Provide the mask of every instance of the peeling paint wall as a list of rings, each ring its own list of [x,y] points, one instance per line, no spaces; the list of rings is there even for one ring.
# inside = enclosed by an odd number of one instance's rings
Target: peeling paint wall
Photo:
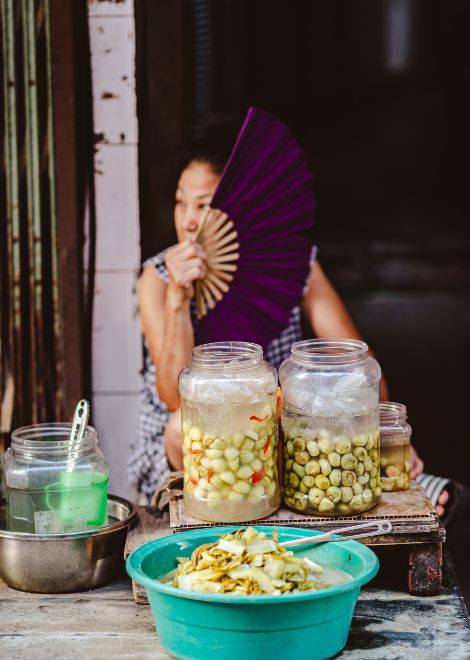
[[[88,0],[92,76],[95,144],[96,232],[96,256],[93,337],[93,419],[98,432],[100,445],[110,465],[110,492],[126,497],[133,497],[126,476],[126,462],[130,445],[135,436],[138,422],[138,393],[140,385],[139,371],[141,360],[140,336],[137,318],[135,293],[136,275],[140,260],[139,229],[136,93],[135,88],[135,37],[133,0]]]

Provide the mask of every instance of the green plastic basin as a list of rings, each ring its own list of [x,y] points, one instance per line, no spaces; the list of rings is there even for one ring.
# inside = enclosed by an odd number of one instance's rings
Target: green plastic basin
[[[178,658],[200,660],[254,660],[258,659],[269,660],[318,660],[332,657],[340,651],[346,643],[354,610],[361,587],[377,574],[379,563],[375,552],[355,541],[321,544],[292,549],[300,556],[306,556],[319,563],[342,569],[354,577],[349,582],[323,590],[280,595],[244,596],[225,594],[195,593],[178,589],[158,581],[176,567],[176,557],[189,557],[193,550],[202,544],[216,541],[219,535],[240,528],[231,526],[199,529],[170,535],[147,543],[132,553],[127,560],[127,570],[130,576],[145,587],[161,644],[169,653]],[[277,532],[281,542],[321,532],[291,527],[278,527]],[[257,530],[266,532],[270,537],[274,529],[270,526],[256,526]]]

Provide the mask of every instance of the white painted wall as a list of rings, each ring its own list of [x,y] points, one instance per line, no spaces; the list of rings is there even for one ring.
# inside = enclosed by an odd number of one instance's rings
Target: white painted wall
[[[130,445],[135,436],[138,422],[138,394],[140,386],[139,370],[141,363],[140,335],[136,313],[135,286],[140,257],[139,234],[137,126],[135,82],[135,33],[133,0],[116,1],[88,0],[93,95],[94,133],[101,136],[96,145],[95,164],[96,216],[96,259],[93,329],[92,400],[93,421],[98,433],[99,443],[110,465],[110,493],[134,499],[126,474],[126,462]]]

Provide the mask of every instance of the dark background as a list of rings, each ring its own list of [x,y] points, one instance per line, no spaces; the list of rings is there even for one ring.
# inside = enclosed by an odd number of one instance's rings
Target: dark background
[[[234,137],[249,104],[270,111],[290,126],[306,151],[315,176],[315,193],[318,205],[315,236],[322,265],[344,299],[366,340],[375,350],[389,384],[391,399],[407,404],[414,441],[429,471],[469,482],[467,462],[470,433],[467,420],[470,355],[470,243],[468,202],[469,104],[467,97],[470,80],[469,38],[470,3],[465,0],[353,0],[139,0],[136,4],[142,251],[143,259],[174,242],[172,204],[175,183],[174,154],[180,144],[209,136]]]

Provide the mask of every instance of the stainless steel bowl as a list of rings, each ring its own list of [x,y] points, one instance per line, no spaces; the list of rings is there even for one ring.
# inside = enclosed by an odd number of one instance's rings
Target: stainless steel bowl
[[[130,502],[120,497],[108,495],[108,515],[116,520],[109,525],[92,531],[63,534],[42,535],[8,531],[0,519],[0,576],[9,586],[22,591],[42,593],[62,593],[89,590],[103,585],[110,581],[124,565],[124,547],[128,530],[137,513],[136,507]]]

